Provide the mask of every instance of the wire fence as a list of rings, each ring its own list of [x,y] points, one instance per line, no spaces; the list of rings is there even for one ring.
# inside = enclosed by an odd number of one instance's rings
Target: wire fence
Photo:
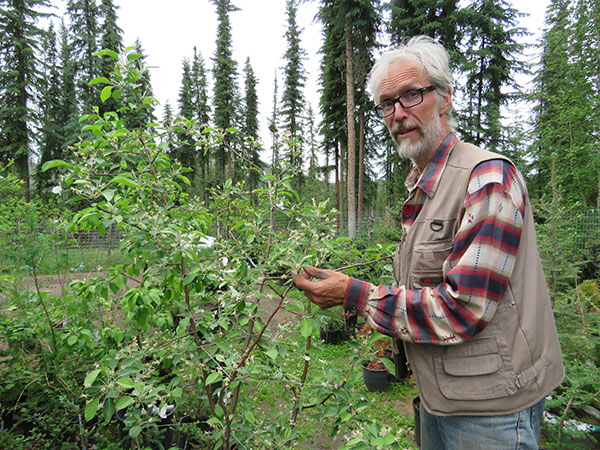
[[[569,214],[573,217],[573,226],[575,234],[575,248],[578,250],[587,250],[591,248],[598,248],[600,251],[600,209],[594,209],[590,210],[583,210],[573,211]]]
[[[569,227],[569,235],[573,238],[572,247],[576,251],[588,253],[594,249],[600,250],[600,209],[570,211],[563,222]],[[401,234],[401,225],[398,219],[389,211],[382,212],[371,212],[365,215],[362,219],[357,221],[357,239],[371,239],[379,242],[387,240],[392,241],[399,239]],[[105,249],[110,253],[113,249],[118,249],[122,236],[119,230],[112,225],[101,234],[94,230],[85,230],[71,231],[63,235],[62,246],[68,249]],[[337,218],[338,231],[340,235],[347,235],[347,217],[340,214]],[[284,230],[293,225],[287,222],[283,217],[277,220],[277,227]]]

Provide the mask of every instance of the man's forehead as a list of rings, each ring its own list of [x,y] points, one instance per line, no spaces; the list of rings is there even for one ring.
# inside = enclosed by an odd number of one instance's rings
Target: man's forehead
[[[412,61],[403,60],[399,60],[392,63],[388,69],[380,84],[378,94],[393,91],[405,85],[407,85],[411,82],[423,81],[424,75],[422,68]]]

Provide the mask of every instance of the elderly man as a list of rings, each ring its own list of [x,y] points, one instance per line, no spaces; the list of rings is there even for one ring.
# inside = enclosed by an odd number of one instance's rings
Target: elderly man
[[[414,166],[405,183],[409,193],[402,209],[403,236],[395,254],[393,286],[378,286],[349,277],[336,271],[307,267],[293,277],[295,283],[313,302],[322,307],[341,305],[362,315],[373,329],[403,341],[421,399],[421,444],[423,449],[514,449],[537,448],[545,397],[561,383],[564,373],[556,329],[537,247],[532,213],[523,178],[508,158],[462,142],[453,134],[452,103],[452,83],[447,53],[439,43],[425,36],[418,36],[396,49],[383,54],[371,71],[370,83],[376,104],[375,111],[385,122],[401,156],[412,160]]]

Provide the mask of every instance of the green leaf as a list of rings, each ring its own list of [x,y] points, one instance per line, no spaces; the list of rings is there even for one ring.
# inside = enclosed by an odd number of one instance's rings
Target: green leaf
[[[130,429],[128,434],[131,439],[134,439],[138,437],[142,430],[142,427],[137,425],[135,425]]]
[[[277,349],[270,349],[270,350],[266,352],[266,355],[273,360],[277,359],[278,353]]]
[[[175,398],[181,398],[183,394],[181,387],[176,387],[171,393],[171,395]]]
[[[111,96],[113,87],[109,85],[110,86],[105,86],[102,90],[100,96],[100,98],[103,103]]]
[[[65,167],[70,168],[74,167],[70,164],[64,161],[60,160],[50,160],[52,161],[48,161],[42,165],[42,171],[46,171],[53,168],[58,167]]]
[[[395,367],[393,363],[390,359],[386,358],[381,358],[381,361],[385,366],[390,373],[395,374]]]
[[[126,408],[132,404],[134,399],[130,396],[125,396],[120,398],[119,398],[116,403],[116,410],[120,410]]]
[[[247,409],[244,413],[244,415],[247,421],[252,424],[255,423],[256,420],[252,412],[248,410]]]
[[[99,403],[99,399],[93,399],[87,404],[85,408],[84,413],[85,420],[89,422],[90,420],[94,418],[97,412],[98,407]]]
[[[102,414],[106,423],[110,421],[112,417],[115,412],[115,404],[114,400],[109,398],[105,401],[103,409]]]
[[[207,424],[212,425],[222,426],[222,422],[216,417],[212,417],[206,421]]]
[[[134,385],[134,380],[128,377],[124,377],[119,379],[118,382],[119,385],[125,388],[132,388]]]
[[[142,57],[143,56],[139,53],[132,53],[127,55],[127,60],[132,61],[136,60]]]
[[[105,77],[97,77],[89,82],[88,85],[90,86],[101,83],[107,83],[110,81]]]
[[[73,335],[72,335],[68,337],[67,341],[68,345],[73,346],[77,341],[77,337]]]
[[[103,191],[102,190],[102,194],[105,199],[110,202],[114,197],[115,193],[115,191],[111,189],[107,189]]]
[[[221,379],[221,377],[220,373],[216,372],[215,372],[213,373],[212,373],[206,378],[205,385],[208,385],[214,383],[219,380]]]
[[[98,376],[102,369],[96,369],[87,374],[87,375],[84,380],[84,386],[86,387],[90,387],[94,382]]]
[[[117,183],[123,185],[133,187],[140,187],[139,183],[138,183],[132,179],[131,178],[128,174],[120,174],[112,179],[111,182]]]
[[[94,53],[94,56],[109,56],[114,59],[116,60],[118,59],[118,55],[115,51],[108,49],[101,49]]]
[[[122,91],[118,89],[114,89],[116,90],[113,90],[112,95],[113,99],[117,100],[121,98],[122,96]]]
[[[301,335],[305,338],[309,337],[311,335],[313,331],[313,327],[310,319],[304,319],[301,325],[300,329]]]

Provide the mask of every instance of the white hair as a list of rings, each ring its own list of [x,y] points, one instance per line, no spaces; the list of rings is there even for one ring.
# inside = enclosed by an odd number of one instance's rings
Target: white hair
[[[435,88],[436,98],[441,99],[441,92],[448,92],[452,93],[453,89],[451,71],[450,71],[448,54],[442,45],[438,41],[428,36],[420,35],[411,38],[397,47],[384,52],[376,62],[370,71],[368,83],[375,103],[379,102],[377,96],[381,82],[386,75],[391,65],[398,60],[408,61],[416,64],[428,77]],[[446,114],[450,124],[453,128],[454,122],[452,115],[452,108],[449,108]]]

